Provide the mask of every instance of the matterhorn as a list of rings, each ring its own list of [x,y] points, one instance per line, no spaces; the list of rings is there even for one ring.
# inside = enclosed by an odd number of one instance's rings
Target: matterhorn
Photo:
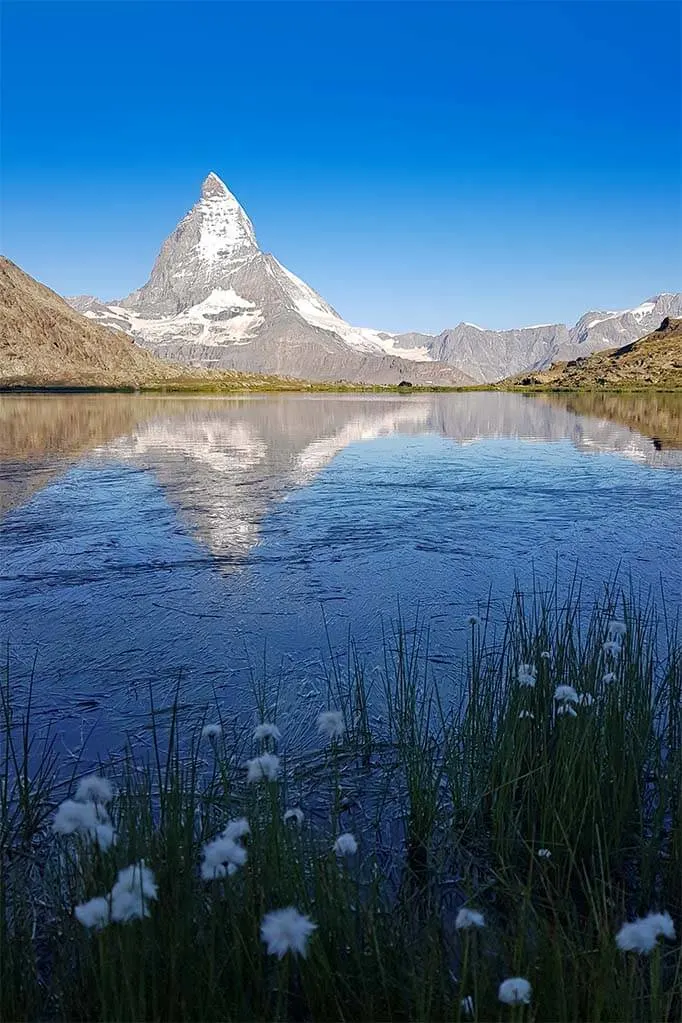
[[[461,370],[435,362],[423,347],[402,350],[395,334],[351,326],[328,303],[270,254],[260,251],[252,223],[236,198],[213,171],[204,179],[199,200],[164,242],[147,283],[127,297],[107,305],[88,295],[67,299],[75,308],[106,326],[124,331],[159,356],[192,365],[276,374],[317,381],[339,381],[396,384],[403,380],[421,384],[454,384],[471,382]]]

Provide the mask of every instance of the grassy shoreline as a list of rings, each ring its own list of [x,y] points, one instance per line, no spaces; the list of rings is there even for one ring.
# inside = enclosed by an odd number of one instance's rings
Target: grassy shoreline
[[[0,1013],[5,1020],[396,1020],[677,1021],[682,1014],[682,650],[675,622],[666,611],[612,591],[595,607],[582,608],[578,592],[514,598],[502,630],[472,616],[458,692],[443,693],[430,677],[426,634],[399,628],[385,640],[383,665],[331,664],[325,702],[312,708],[291,707],[276,687],[256,680],[251,707],[178,709],[165,724],[152,706],[150,746],[131,745],[123,758],[99,766],[117,791],[107,810],[118,841],[102,849],[84,833],[52,834],[56,805],[74,794],[84,766],[74,761],[66,773],[50,734],[33,735],[29,708],[15,707],[9,678],[2,687],[0,782]],[[74,908],[109,892],[119,871],[142,859],[155,875],[159,894],[148,902],[149,916],[90,929],[76,919]],[[305,956],[269,954],[260,932],[265,914],[292,905],[315,924]],[[225,878],[202,879],[207,846],[233,818],[249,821],[245,861]],[[668,912],[678,937],[661,938],[649,955],[621,950],[614,939],[624,923],[651,911]],[[511,1007],[498,999],[500,984],[509,977],[526,978],[533,989],[530,1003]],[[249,783],[245,763],[265,753],[279,758],[275,779]],[[337,739],[318,734],[317,713],[340,711],[345,729]],[[333,843],[347,831],[357,840],[357,852],[337,856]],[[281,729],[281,739],[254,736],[253,724],[266,720]],[[302,824],[282,816],[296,806],[305,814]]]
[[[16,385],[0,384],[0,394],[103,394],[204,395],[274,393],[316,393],[401,394],[494,392],[527,394],[682,394],[682,388],[673,386],[631,385],[626,386],[564,387],[545,385],[511,385],[490,383],[477,385],[447,386],[436,386],[414,385],[407,387],[396,385],[337,383],[294,381],[270,383],[266,381],[246,385],[230,384],[219,385],[202,382],[168,382],[144,386],[59,385],[20,384]]]

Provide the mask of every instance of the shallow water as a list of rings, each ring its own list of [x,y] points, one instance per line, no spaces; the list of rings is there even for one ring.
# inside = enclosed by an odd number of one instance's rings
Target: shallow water
[[[163,702],[180,674],[186,701],[240,702],[250,675],[282,674],[293,700],[319,700],[322,653],[344,649],[349,629],[361,651],[377,661],[382,631],[397,615],[429,624],[432,661],[446,666],[461,656],[468,631],[465,618],[492,594],[498,609],[515,585],[531,589],[534,576],[545,586],[557,573],[562,589],[577,570],[588,598],[617,572],[643,594],[654,586],[676,610],[681,600],[682,472],[682,409],[679,396],[612,396],[562,399],[495,393],[396,396],[273,395],[245,398],[166,398],[116,395],[0,397],[0,641],[10,643],[11,684],[22,696],[35,661],[35,698],[39,714],[57,716],[65,742],[77,746],[92,728],[95,745],[115,743],[148,703],[148,683],[161,687]]]

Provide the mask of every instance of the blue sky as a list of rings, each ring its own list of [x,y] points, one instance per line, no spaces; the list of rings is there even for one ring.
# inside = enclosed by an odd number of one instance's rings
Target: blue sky
[[[120,297],[145,281],[161,243],[196,199],[201,180],[213,168],[247,208],[262,246],[305,279],[353,323],[390,329],[436,331],[466,319],[492,328],[575,319],[586,309],[631,307],[652,293],[682,289],[680,5],[645,2],[305,3],[5,2],[3,6],[2,99],[2,252],[59,292]]]

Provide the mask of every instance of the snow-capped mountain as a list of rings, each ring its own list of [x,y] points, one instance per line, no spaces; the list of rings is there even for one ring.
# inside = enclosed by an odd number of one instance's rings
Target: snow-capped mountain
[[[507,330],[489,330],[473,324],[464,322],[435,336],[415,333],[397,335],[394,342],[404,349],[414,345],[432,357],[460,369],[479,382],[494,382],[522,372],[546,369],[554,362],[579,358],[601,350],[624,346],[655,330],[666,316],[682,317],[682,293],[663,293],[647,300],[636,308],[620,311],[592,311],[584,314],[572,328],[562,324],[546,324]]]
[[[451,384],[473,382],[494,382],[522,372],[545,369],[556,361],[577,358],[602,349],[623,346],[656,329],[665,316],[682,316],[682,293],[657,295],[633,309],[615,312],[590,310],[571,328],[563,324],[546,324],[509,330],[491,330],[464,322],[437,335],[414,333],[399,334],[351,326],[316,292],[258,246],[253,226],[240,204],[217,175],[211,172],[203,183],[200,200],[165,241],[147,283],[126,298],[108,305],[88,295],[66,299],[79,311],[101,323],[130,333],[140,344],[167,358],[199,366],[281,374],[308,379],[395,383],[405,378],[415,383]]]
[[[214,368],[229,368],[323,380],[396,383],[405,378],[415,383],[456,384],[470,382],[462,372],[435,362],[426,350],[412,347],[404,352],[393,334],[351,326],[318,294],[270,255],[259,250],[253,226],[240,204],[216,174],[210,173],[203,183],[200,200],[165,241],[147,283],[126,298],[108,305],[88,295],[67,299],[77,310],[105,325],[125,331],[155,353],[177,361]]]

